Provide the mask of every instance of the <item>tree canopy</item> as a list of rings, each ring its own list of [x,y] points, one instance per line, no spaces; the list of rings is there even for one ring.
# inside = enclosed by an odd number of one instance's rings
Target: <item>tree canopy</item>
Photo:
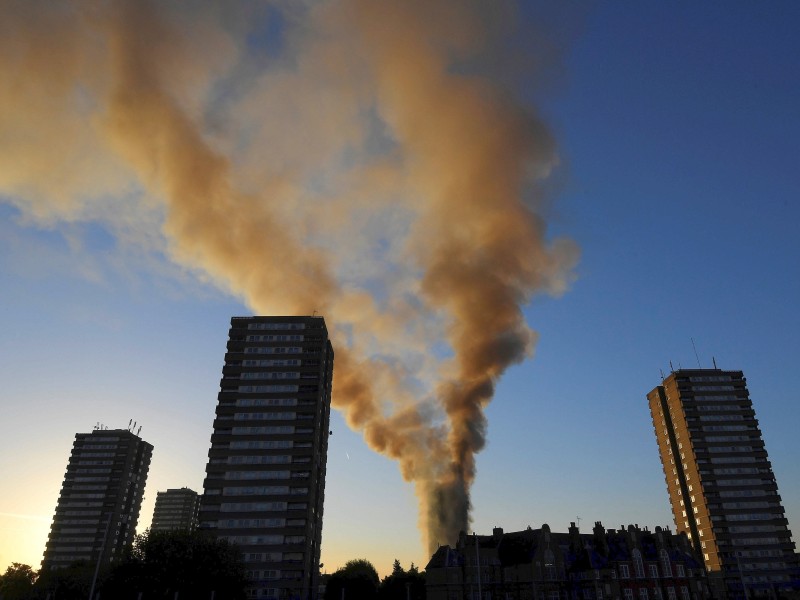
[[[179,591],[182,598],[209,598],[213,590],[215,600],[237,600],[245,598],[247,577],[240,551],[225,540],[217,539],[204,532],[173,531],[165,532],[147,532],[136,537],[129,557],[111,571],[102,586],[103,596],[121,600],[137,598],[139,591],[146,598],[171,598]]]
[[[333,600],[374,600],[378,599],[379,576],[374,566],[367,559],[356,559],[347,562],[344,566],[331,575],[326,587],[325,600]]]
[[[21,600],[29,598],[32,592],[34,583],[37,577],[37,573],[27,564],[15,563],[11,564],[0,578],[0,597],[4,600]]]
[[[398,560],[394,561],[392,573],[380,581],[375,567],[366,559],[358,559],[350,561],[330,576],[326,587],[325,600],[426,600],[425,577],[412,562],[407,572]]]

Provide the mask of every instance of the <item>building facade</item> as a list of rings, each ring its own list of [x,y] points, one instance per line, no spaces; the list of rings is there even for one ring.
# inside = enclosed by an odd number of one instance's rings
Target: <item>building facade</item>
[[[439,548],[426,567],[427,600],[701,600],[711,597],[704,568],[685,535],[676,535],[657,526],[654,532],[632,525],[618,530],[606,529],[597,521],[591,534],[584,534],[572,523],[567,533],[552,533],[548,525],[509,534],[496,527],[491,535],[461,535],[455,547],[445,546]]]
[[[43,571],[61,568],[78,561],[106,564],[119,560],[133,540],[144,493],[153,447],[128,430],[97,429],[89,433],[76,434],[41,566]]]
[[[235,543],[242,549],[251,581],[248,596],[255,598],[305,599],[316,597],[319,568],[334,353],[322,317],[233,317],[231,325],[200,508],[200,528],[214,530],[217,536]]]
[[[159,491],[157,494],[152,522],[150,528],[152,532],[176,530],[192,531],[197,527],[199,507],[199,495],[194,491],[186,487],[178,489],[169,489],[164,492]]]
[[[678,531],[686,533],[701,556],[718,592],[734,599],[761,595],[771,597],[798,588],[798,563],[777,485],[742,372],[713,369],[683,369],[673,372],[647,395],[673,514]]]

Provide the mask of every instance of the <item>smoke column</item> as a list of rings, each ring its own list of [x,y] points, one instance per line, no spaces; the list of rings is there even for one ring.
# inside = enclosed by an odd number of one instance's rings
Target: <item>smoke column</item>
[[[0,195],[35,223],[100,222],[122,240],[168,253],[171,260],[238,296],[260,314],[323,314],[333,330],[336,358],[333,403],[373,449],[397,461],[404,479],[414,483],[420,506],[419,527],[429,550],[454,541],[470,520],[469,488],[475,477],[475,455],[485,444],[487,422],[483,412],[503,371],[531,354],[535,339],[520,310],[535,293],[562,293],[577,259],[577,248],[568,240],[546,240],[539,187],[557,163],[554,142],[540,119],[486,72],[498,60],[515,18],[513,4],[436,0],[393,2],[353,1],[218,6],[213,3],[127,1],[59,3],[8,0],[0,4],[0,70],[8,79],[0,91]]]

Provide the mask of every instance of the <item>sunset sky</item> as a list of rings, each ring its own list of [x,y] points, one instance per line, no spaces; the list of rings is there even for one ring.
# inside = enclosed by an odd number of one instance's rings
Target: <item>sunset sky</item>
[[[340,340],[353,340],[380,407],[434,402],[436,383],[457,373],[451,324],[491,322],[489,311],[457,303],[483,283],[446,267],[480,264],[488,279],[514,282],[501,291],[521,304],[525,321],[539,338],[504,363],[499,358],[486,372],[501,373],[487,415],[486,447],[476,454],[471,531],[579,524],[674,526],[645,396],[671,366],[744,370],[792,531],[800,532],[799,396],[800,282],[800,4],[795,2],[525,3],[515,12],[483,9],[476,17],[445,1],[407,2],[398,16],[364,8],[365,2],[276,3],[219,9],[203,3],[163,3],[148,16],[120,7],[86,19],[44,2],[0,3],[0,73],[12,73],[0,93],[0,569],[15,561],[39,566],[75,432],[138,422],[154,451],[138,531],[150,525],[156,491],[185,486],[201,490],[231,315],[319,310]],[[333,411],[321,558],[328,573],[354,558],[368,558],[386,575],[395,559],[424,567],[429,557],[419,525],[419,500],[394,461],[376,452]],[[519,226],[515,211],[529,209],[539,220]],[[339,397],[354,421],[358,407]],[[406,381],[386,364],[413,373]],[[481,333],[464,325],[467,340]]]

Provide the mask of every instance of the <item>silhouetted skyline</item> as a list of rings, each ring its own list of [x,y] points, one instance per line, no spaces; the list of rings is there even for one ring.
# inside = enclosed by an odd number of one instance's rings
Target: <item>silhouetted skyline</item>
[[[408,480],[416,463],[377,433],[384,422],[374,408],[424,399],[420,413],[438,424],[444,405],[457,450],[454,495],[470,490],[472,529],[485,532],[498,523],[509,530],[574,520],[672,525],[644,395],[661,369],[698,364],[689,338],[695,340],[701,365],[744,370],[793,529],[800,512],[796,392],[789,375],[797,362],[800,247],[795,233],[800,91],[795,77],[800,8],[788,1],[762,6],[735,2],[720,6],[604,5],[573,7],[526,3],[516,12],[471,21],[448,4],[409,4],[391,19],[353,9],[358,3],[322,5],[314,16],[295,6],[288,16],[271,7],[254,15],[208,6],[98,15],[89,23],[66,8],[59,16],[24,3],[2,8],[2,47],[30,50],[0,53],[0,63],[10,82],[0,104],[0,239],[2,421],[0,428],[0,568],[13,561],[39,563],[73,434],[101,421],[119,428],[133,417],[155,449],[139,527],[146,527],[158,489],[200,487],[219,380],[219,347],[231,314],[324,314],[353,345],[351,383],[370,373],[371,392],[352,405],[352,387],[333,397],[353,425],[367,428],[370,445],[398,458]],[[322,563],[331,571],[352,557],[369,556],[383,574],[395,559],[422,564],[433,540],[420,540],[419,501],[394,464],[375,452],[333,411]],[[441,67],[442,50],[463,58],[483,40],[492,43],[459,71]],[[435,382],[471,382],[477,394],[452,397]],[[506,16],[519,27],[503,36]],[[108,48],[94,46],[110,30]],[[159,46],[160,34],[180,32]]]

